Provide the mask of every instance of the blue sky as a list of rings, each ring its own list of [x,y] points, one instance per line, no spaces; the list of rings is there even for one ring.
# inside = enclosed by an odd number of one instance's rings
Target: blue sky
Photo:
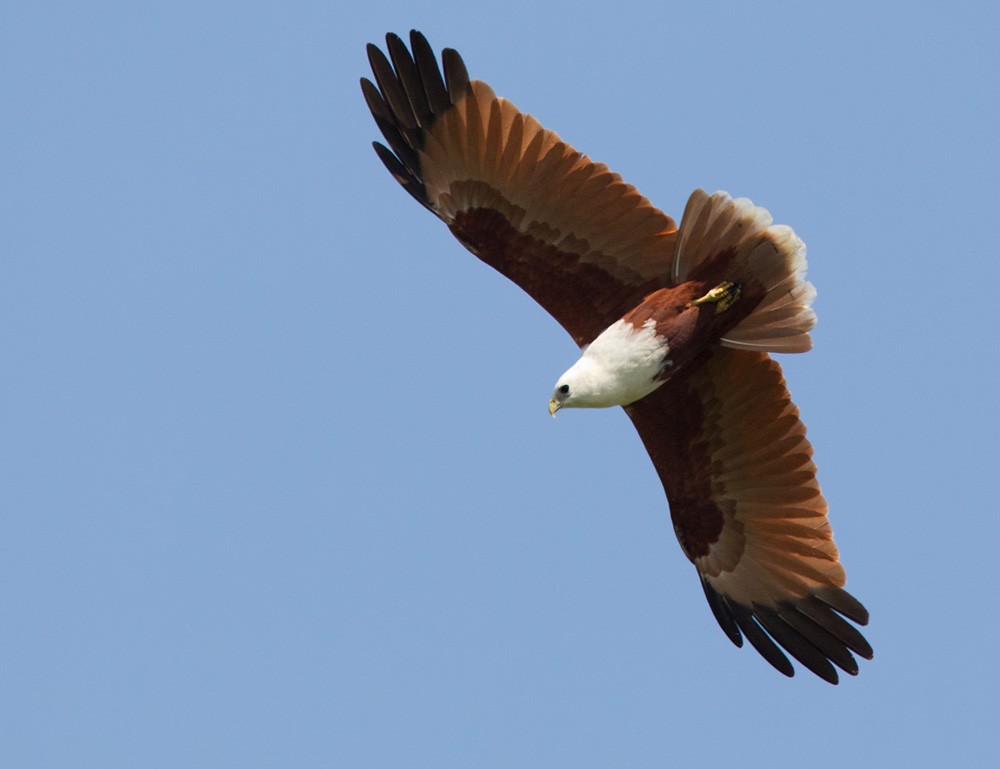
[[[996,206],[1000,12],[995,4],[632,4],[448,3],[8,3],[0,13],[0,169],[0,744],[10,767],[327,767],[890,766],[996,766],[1000,671],[996,656],[998,360]],[[752,197],[807,241],[820,321],[811,354],[781,360],[811,436],[852,591],[869,607],[875,659],[836,689],[803,672],[788,681],[722,635],[674,538],[661,486],[621,410],[546,415],[552,382],[577,356],[571,340],[537,305],[475,259],[390,179],[368,145],[377,136],[356,82],[367,71],[364,43],[413,27],[462,52],[471,71],[678,217],[695,186]]]

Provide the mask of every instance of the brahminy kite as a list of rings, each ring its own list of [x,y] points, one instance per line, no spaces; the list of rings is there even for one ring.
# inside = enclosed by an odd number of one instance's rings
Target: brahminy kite
[[[479,80],[471,81],[459,53],[444,48],[441,69],[425,36],[413,30],[409,50],[399,36],[387,34],[388,59],[375,44],[367,47],[375,82],[361,79],[363,95],[388,145],[373,143],[379,158],[408,193],[442,220],[469,251],[523,288],[565,328],[582,350],[579,360],[557,380],[548,409],[622,406],[633,422],[662,481],[680,548],[695,566],[714,617],[736,647],[745,637],[772,666],[789,677],[795,670],[779,646],[827,682],[838,683],[837,667],[853,676],[859,671],[853,653],[870,660],[873,648],[850,622],[865,626],[869,612],[848,593],[806,433],[772,353],[810,350],[815,290],[806,280],[805,246],[790,227],[772,224],[771,214],[744,198],[695,190],[687,204],[679,226],[605,165],[593,162]]]

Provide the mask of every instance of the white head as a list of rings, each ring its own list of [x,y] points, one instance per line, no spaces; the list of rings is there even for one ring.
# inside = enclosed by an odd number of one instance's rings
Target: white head
[[[647,395],[662,384],[661,371],[668,349],[665,341],[656,336],[654,323],[650,322],[637,329],[622,321],[618,321],[603,332],[583,351],[579,360],[558,379],[549,406],[549,412],[554,416],[556,411],[565,407],[580,407],[595,408],[629,404]]]
[[[616,405],[614,381],[615,377],[604,369],[598,361],[585,354],[557,380],[549,406],[549,412],[553,417],[558,409],[566,407],[606,407]]]

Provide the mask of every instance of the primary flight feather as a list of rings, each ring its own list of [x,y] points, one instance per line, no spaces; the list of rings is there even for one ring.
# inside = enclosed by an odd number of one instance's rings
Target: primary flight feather
[[[581,358],[557,380],[548,408],[623,406],[636,428],[663,483],[679,545],[696,568],[710,608],[726,635],[739,647],[745,637],[772,666],[790,677],[794,671],[783,650],[823,679],[837,684],[837,667],[853,676],[859,669],[852,653],[871,659],[872,648],[853,624],[866,625],[868,611],[842,587],[846,584],[804,428],[771,352],[802,352],[811,348],[814,288],[805,280],[805,246],[789,227],[773,224],[769,213],[744,198],[695,190],[688,202],[679,226],[605,165],[591,161],[479,80],[471,81],[459,53],[445,48],[441,68],[427,40],[414,30],[409,47],[395,34],[386,35],[388,58],[374,44],[367,47],[375,82],[360,80],[365,99],[388,146],[374,142],[378,156],[402,187],[438,217],[471,252],[523,288],[568,331],[581,349]]]

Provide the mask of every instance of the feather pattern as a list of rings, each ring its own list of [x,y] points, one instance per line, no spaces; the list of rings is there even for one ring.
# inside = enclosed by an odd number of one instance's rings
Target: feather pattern
[[[756,287],[762,297],[750,313],[719,340],[724,345],[740,349],[776,352],[804,352],[811,348],[810,330],[814,327],[816,318],[811,307],[816,291],[805,279],[806,264],[804,244],[788,226],[772,224],[772,214],[745,198],[734,199],[722,190],[711,195],[697,189],[689,198],[678,234],[672,276],[675,282],[697,278],[711,282],[725,280]]]
[[[393,33],[386,36],[387,55],[371,44],[367,53],[374,81],[362,78],[361,91],[386,144],[373,143],[378,157],[403,189],[442,220],[466,248],[533,296],[585,350],[608,327],[653,328],[665,361],[649,395],[625,406],[663,483],[680,547],[696,567],[710,609],[726,636],[739,647],[745,638],[775,668],[789,677],[795,673],[786,653],[824,680],[837,684],[837,669],[854,676],[859,670],[854,654],[870,660],[873,648],[854,625],[866,625],[869,613],[848,592],[804,428],[771,352],[800,352],[810,349],[815,290],[805,279],[805,246],[789,227],[772,224],[771,214],[746,199],[694,191],[679,226],[606,166],[592,161],[480,81],[471,79],[459,53],[444,48],[440,66],[426,38],[413,30],[409,47]]]
[[[398,36],[387,35],[388,58],[373,44],[367,51],[376,83],[362,79],[364,97],[389,147],[376,144],[377,155],[405,189],[447,223],[457,237],[478,256],[523,287],[564,326],[580,345],[586,344],[650,292],[668,284],[677,224],[603,164],[591,161],[504,98],[498,98],[486,83],[470,80],[460,55],[446,48],[443,57],[444,78],[424,37],[415,31],[410,37],[412,56]],[[585,314],[573,309],[582,302],[591,308]]]
[[[779,365],[766,354],[732,350],[722,346],[713,348],[701,364],[626,409],[647,448],[666,491],[676,532],[683,550],[699,572],[712,612],[730,639],[741,646],[734,624],[772,665],[789,676],[791,669],[779,646],[823,679],[836,684],[837,674],[830,662],[851,675],[858,673],[851,651],[870,659],[871,648],[858,631],[842,619],[839,614],[863,626],[869,617],[859,602],[842,589],[846,579],[833,538],[804,427],[787,392]]]

